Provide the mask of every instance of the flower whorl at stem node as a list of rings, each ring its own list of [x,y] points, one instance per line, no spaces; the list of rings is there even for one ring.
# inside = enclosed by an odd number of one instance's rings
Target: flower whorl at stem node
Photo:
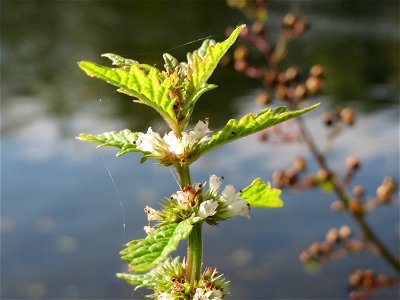
[[[208,126],[208,120],[203,121],[199,121],[192,130],[182,132],[180,137],[173,131],[168,132],[161,138],[160,134],[153,131],[151,127],[149,127],[147,133],[141,133],[136,142],[137,149],[148,152],[161,159],[165,157],[175,156],[179,158],[184,159],[186,153],[198,145],[205,143],[211,138],[207,135],[211,132]]]

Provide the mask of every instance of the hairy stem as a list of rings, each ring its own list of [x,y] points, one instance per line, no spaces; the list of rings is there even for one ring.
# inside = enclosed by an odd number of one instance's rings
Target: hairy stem
[[[199,280],[201,271],[202,261],[202,223],[197,223],[193,225],[192,233],[189,236],[188,246],[187,253],[187,274],[189,281],[192,287],[194,282]]]
[[[191,231],[188,241],[187,257],[186,268],[186,275],[191,285],[193,286],[194,282],[199,280],[201,271],[202,261],[202,223],[197,223],[193,225],[192,233]],[[191,180],[189,166],[186,164],[182,165],[176,166],[179,176],[179,179],[181,187],[182,188],[187,185],[191,185]]]
[[[323,168],[333,175],[328,179],[334,188],[335,193],[362,230],[367,240],[371,243],[375,245],[382,256],[399,274],[400,272],[400,262],[387,248],[368,224],[364,214],[352,213],[349,209],[350,196],[343,185],[334,174],[333,170],[329,166],[325,157],[318,148],[312,136],[306,126],[303,118],[300,116],[296,118],[301,136],[312,154],[322,169]]]

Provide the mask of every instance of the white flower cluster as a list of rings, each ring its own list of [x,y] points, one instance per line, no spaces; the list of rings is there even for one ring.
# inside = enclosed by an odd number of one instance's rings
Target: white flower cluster
[[[211,199],[204,201],[200,204],[198,212],[198,216],[204,219],[211,216],[215,215],[218,207],[222,208],[222,212],[220,215],[221,218],[226,219],[236,216],[242,216],[249,217],[249,206],[246,201],[240,198],[240,193],[237,193],[233,185],[227,185],[224,189],[219,196],[217,195],[221,185],[221,178],[215,175],[211,175],[209,182],[210,187],[209,189],[209,193],[214,196],[216,200]]]
[[[163,136],[163,139],[157,132],[153,132],[152,128],[149,126],[147,133],[143,133],[137,138],[136,143],[137,149],[144,151],[149,152],[157,156],[161,156],[167,151],[175,154],[176,155],[180,155],[184,154],[185,150],[189,149],[198,144],[204,143],[211,138],[207,135],[211,132],[208,127],[208,120],[204,121],[199,121],[191,131],[187,132],[186,131],[182,132],[182,137],[178,138],[173,131],[171,131]]]
[[[197,288],[195,294],[193,298],[193,300],[221,300],[223,295],[223,292],[219,290],[213,289],[210,291],[206,291],[200,288]]]
[[[223,296],[223,292],[219,290],[215,289],[209,290],[211,291],[206,291],[200,288],[197,288],[195,294],[193,298],[193,300],[221,300]],[[157,299],[158,300],[174,300],[177,298],[176,297],[167,293],[159,293]]]

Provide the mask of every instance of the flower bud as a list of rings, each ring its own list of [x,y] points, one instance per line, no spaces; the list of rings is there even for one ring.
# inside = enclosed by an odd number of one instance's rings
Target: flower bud
[[[354,155],[350,155],[346,160],[346,165],[349,171],[353,172],[359,169],[361,165],[360,159],[356,156]]]
[[[269,85],[271,86],[275,85],[278,81],[278,75],[279,75],[277,71],[271,70],[269,70],[265,72],[264,78],[264,82]]]
[[[319,181],[323,182],[329,180],[331,177],[331,175],[329,171],[325,169],[320,169],[319,171],[318,169],[316,176]]]
[[[395,191],[397,187],[397,183],[396,182],[392,177],[386,176],[384,179],[383,183],[387,188],[393,192]]]
[[[349,226],[345,225],[344,225],[339,228],[339,234],[340,238],[344,239],[348,239],[350,236],[351,238],[352,232]]]
[[[291,66],[293,67],[289,67],[285,72],[285,76],[287,81],[293,81],[299,79],[300,75],[300,73],[299,68]]]
[[[376,195],[378,199],[381,203],[385,203],[385,204],[390,202],[392,198],[393,191],[385,185],[383,184],[379,186],[376,192]]]
[[[281,26],[285,29],[292,29],[297,21],[298,19],[297,15],[294,13],[287,13],[282,20]]]
[[[316,64],[318,65],[311,66],[313,67],[310,70],[310,76],[319,78],[323,78],[325,76],[325,72],[324,68],[320,65]]]
[[[262,91],[264,92],[259,93],[256,99],[256,103],[261,106],[265,106],[271,103],[272,99],[272,94],[266,91]]]
[[[294,94],[295,98],[300,99],[305,99],[307,95],[307,89],[305,85],[304,84],[300,84],[295,87]]]
[[[312,95],[316,94],[322,90],[323,86],[323,81],[319,78],[315,77],[312,77],[308,78],[305,84],[308,92],[311,96]]]
[[[331,228],[327,233],[326,237],[326,241],[331,244],[334,244],[338,242],[339,240],[339,233],[337,229],[335,228]]]
[[[363,273],[361,269],[358,269],[352,273],[349,277],[349,285],[352,287],[357,287],[361,284],[363,275]]]
[[[365,193],[364,188],[360,185],[356,185],[355,187],[354,185],[353,191],[353,195],[358,198],[362,198],[363,197]]]
[[[273,173],[273,179],[272,179],[274,184],[276,187],[280,187],[284,185],[283,182],[284,177],[284,173],[280,170],[275,170]]]
[[[335,200],[331,205],[331,209],[334,211],[343,211],[345,207],[344,206],[343,202],[339,200]]]
[[[360,200],[356,199],[351,199],[349,202],[349,211],[353,214],[358,215],[362,215],[365,211],[363,203]]]
[[[235,61],[239,61],[246,60],[248,57],[248,49],[246,47],[242,46],[238,47],[237,47],[234,52],[234,57]]]
[[[300,157],[302,156],[296,158],[293,164],[293,168],[298,171],[304,171],[307,167],[307,162],[304,157]]]
[[[279,99],[284,100],[288,100],[289,98],[288,92],[288,88],[287,87],[283,85],[279,85],[276,92],[276,95]]]
[[[342,122],[349,126],[353,125],[355,121],[356,115],[355,116],[355,112],[353,109],[346,107],[348,108],[344,108],[339,112],[339,116]]]
[[[278,77],[277,80],[278,78],[278,83],[282,85],[286,85],[288,82],[288,80],[285,73],[284,72],[280,72],[282,73],[279,73]]]
[[[296,169],[292,168],[289,168],[289,169],[285,171],[284,176],[284,181],[286,185],[290,186],[294,185],[297,181],[298,177],[298,173]]]

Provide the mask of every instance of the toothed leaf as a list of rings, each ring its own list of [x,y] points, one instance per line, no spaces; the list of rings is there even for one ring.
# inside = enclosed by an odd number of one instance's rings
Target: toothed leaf
[[[120,67],[128,67],[132,65],[133,64],[138,64],[138,62],[134,60],[130,59],[127,59],[115,54],[111,53],[107,53],[100,55],[103,57],[105,57],[111,60],[113,65]]]
[[[241,25],[234,30],[228,39],[220,43],[216,43],[213,41],[208,40],[204,41],[201,47],[191,55],[192,62],[189,66],[190,74],[190,80],[195,90],[196,89],[200,88],[209,78],[217,66],[219,62],[231,46],[236,40],[241,31],[244,29],[245,25]]]
[[[92,134],[87,134],[83,133],[79,135],[78,139],[82,141],[89,142],[94,142],[99,144],[98,147],[111,146],[119,148],[121,150],[117,153],[117,157],[127,153],[132,152],[144,152],[136,148],[135,142],[138,138],[141,133],[139,132],[132,132],[127,129],[118,132],[114,131],[96,135]]]
[[[150,66],[146,66],[146,73],[143,69],[143,65],[131,64],[129,70],[125,68],[110,68],[86,61],[83,61],[78,64],[89,76],[98,78],[104,80],[113,85],[119,87],[118,91],[129,95],[138,98],[137,102],[148,105],[156,110],[165,120],[171,128],[176,128],[176,117],[173,108],[175,100],[169,96],[169,94],[171,87],[171,83],[168,78],[164,79],[164,75],[156,68]]]
[[[305,113],[319,106],[319,103],[310,107],[301,110],[285,112],[285,108],[281,107],[274,109],[268,108],[257,114],[252,113],[244,116],[238,121],[234,119],[229,120],[225,127],[218,132],[212,135],[210,140],[208,142],[201,145],[193,156],[191,162],[193,162],[206,152],[214,148],[251,134],[255,133]]]
[[[143,239],[131,241],[127,244],[125,249],[120,252],[122,259],[128,261],[133,272],[144,272],[154,267],[166,259],[170,253],[176,250],[180,241],[187,238],[192,230],[194,219],[190,218],[178,223],[174,223],[161,226],[153,233],[149,236]]]
[[[241,198],[246,200],[252,207],[264,207],[275,208],[282,207],[284,204],[280,197],[281,190],[277,189],[271,187],[270,183],[264,183],[261,178],[258,178],[253,181],[251,185],[242,190],[241,194]]]

